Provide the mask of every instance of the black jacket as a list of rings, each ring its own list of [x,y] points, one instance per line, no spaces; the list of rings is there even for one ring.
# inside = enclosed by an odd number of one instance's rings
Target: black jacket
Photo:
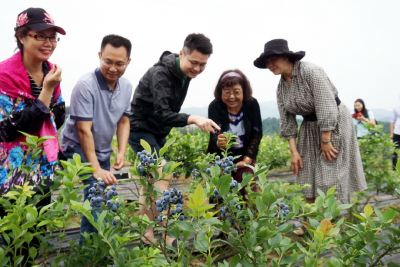
[[[130,117],[131,131],[143,131],[150,132],[159,137],[164,137],[168,135],[172,127],[182,127],[187,125],[188,114],[179,113],[186,96],[191,78],[187,78],[184,86],[182,89],[182,81],[177,72],[175,57],[179,56],[166,50],[161,56],[159,61],[144,74],[135,90],[131,104],[131,112]]]
[[[258,102],[254,97],[251,100],[243,102],[243,119],[245,131],[244,151],[244,156],[247,156],[255,160],[258,154],[259,144],[261,140],[263,135],[262,130],[263,132],[262,123],[260,109]],[[208,117],[221,127],[221,132],[214,134],[210,133],[210,140],[208,148],[208,152],[213,153],[220,153],[221,149],[217,147],[216,143],[218,139],[218,134],[229,130],[229,116],[227,108],[225,104],[221,101],[213,100],[210,104],[208,110]]]

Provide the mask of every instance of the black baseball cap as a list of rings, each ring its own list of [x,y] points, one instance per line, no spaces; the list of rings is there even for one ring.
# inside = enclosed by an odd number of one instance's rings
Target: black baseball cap
[[[64,29],[60,27],[55,25],[54,22],[53,18],[44,9],[40,8],[28,8],[20,13],[17,18],[17,20],[15,30],[22,26],[27,26],[31,29],[35,31],[44,31],[51,28],[55,28],[57,32],[63,35],[67,34],[66,33]]]

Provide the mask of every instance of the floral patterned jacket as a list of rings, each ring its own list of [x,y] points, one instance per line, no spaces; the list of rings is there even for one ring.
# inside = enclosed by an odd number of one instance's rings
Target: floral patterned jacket
[[[41,184],[42,190],[49,186],[50,182],[44,183],[45,178],[52,180],[57,159],[60,148],[58,143],[57,130],[63,124],[65,115],[65,103],[61,95],[61,90],[59,84],[54,90],[52,103],[49,110],[39,99],[32,96],[30,80],[22,60],[21,51],[10,58],[0,63],[0,196],[7,192],[16,185],[22,185],[28,180],[32,185]],[[39,137],[48,136],[53,136],[56,138],[47,140],[43,144],[44,153],[40,158],[32,162],[30,155],[26,155],[24,151],[28,147],[22,144],[27,138],[18,131],[25,132]],[[29,165],[33,168],[29,175],[26,175],[21,169],[21,164]],[[45,64],[51,68],[52,64],[46,61]]]

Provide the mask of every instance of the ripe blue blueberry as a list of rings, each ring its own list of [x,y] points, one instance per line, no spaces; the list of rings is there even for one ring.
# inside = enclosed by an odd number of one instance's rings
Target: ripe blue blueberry
[[[165,196],[169,195],[169,191],[167,190],[166,189],[163,193],[164,197]]]
[[[111,208],[111,210],[115,212],[116,210],[117,212],[117,208],[118,209],[116,205],[113,205]]]
[[[117,225],[117,221],[115,220],[116,219],[112,220],[112,225],[115,226]]]
[[[176,214],[176,210],[174,209],[173,208],[170,212],[171,215],[175,215]]]
[[[184,216],[182,215],[180,215],[179,218],[180,221],[183,221],[184,220]]]
[[[157,218],[158,221],[161,222],[162,222],[162,216],[160,214]]]
[[[164,209],[160,206],[158,207],[157,208],[157,212],[162,212],[163,210]]]

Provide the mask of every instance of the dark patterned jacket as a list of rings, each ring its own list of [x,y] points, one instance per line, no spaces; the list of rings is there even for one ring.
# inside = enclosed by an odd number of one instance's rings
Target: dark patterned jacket
[[[260,109],[258,102],[254,97],[251,100],[243,102],[243,119],[245,131],[244,152],[244,156],[247,156],[255,160],[258,154],[259,144],[261,140],[263,135],[262,130],[263,132],[262,123]],[[208,153],[218,153],[221,151],[216,144],[218,139],[218,135],[222,132],[229,131],[229,116],[227,108],[225,104],[221,101],[213,100],[210,104],[208,110],[208,117],[221,127],[221,131],[214,134],[210,133],[210,139],[208,149]]]

